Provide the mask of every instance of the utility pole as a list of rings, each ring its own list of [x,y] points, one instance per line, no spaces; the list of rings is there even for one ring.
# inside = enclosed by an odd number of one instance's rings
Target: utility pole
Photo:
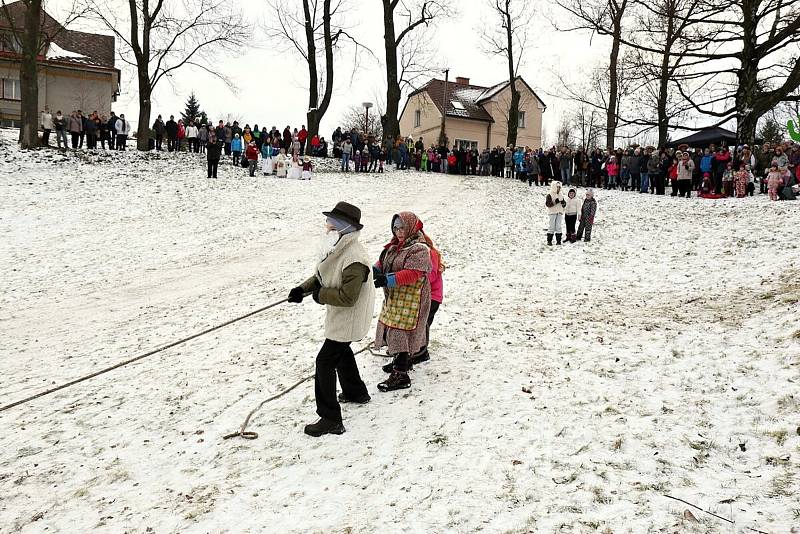
[[[441,129],[439,137],[439,144],[442,145],[447,146],[446,123],[447,95],[448,90],[449,74],[449,68],[444,70],[445,76],[442,107],[442,116]]]

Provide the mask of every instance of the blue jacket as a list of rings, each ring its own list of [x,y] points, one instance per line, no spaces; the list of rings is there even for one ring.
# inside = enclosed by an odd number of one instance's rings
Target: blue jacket
[[[700,171],[703,173],[709,172],[708,173],[712,172],[713,156],[711,155],[705,155],[701,158],[700,165]]]
[[[231,142],[231,150],[234,152],[241,152],[242,150],[242,139],[240,138],[236,138],[234,137]]]
[[[261,151],[262,157],[267,158],[272,157],[273,153],[273,150],[270,144],[264,143],[262,146]]]

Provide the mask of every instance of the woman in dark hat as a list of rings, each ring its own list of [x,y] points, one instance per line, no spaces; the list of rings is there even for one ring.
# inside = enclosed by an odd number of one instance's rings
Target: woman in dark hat
[[[365,404],[371,400],[361,376],[350,344],[364,338],[369,330],[374,308],[374,291],[369,257],[364,247],[359,241],[360,231],[363,227],[360,223],[361,213],[358,207],[340,201],[332,211],[322,213],[326,216],[326,232],[332,238],[329,249],[325,251],[316,267],[316,274],[290,291],[288,302],[301,303],[305,295],[312,294],[314,301],[327,307],[325,323],[325,341],[316,358],[315,397],[319,421],[305,426],[305,434],[316,437],[326,434],[341,434],[345,431],[339,401]],[[337,402],[336,389],[337,373],[342,390]]]

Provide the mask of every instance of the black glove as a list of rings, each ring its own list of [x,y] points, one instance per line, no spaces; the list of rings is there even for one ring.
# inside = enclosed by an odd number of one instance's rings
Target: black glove
[[[561,203],[562,207],[565,207],[566,205],[566,201],[562,200]]]
[[[388,283],[388,280],[386,275],[382,273],[375,275],[374,276],[374,284],[375,288],[380,288],[387,287]]]
[[[322,304],[319,299],[319,298],[321,287],[319,286],[314,289],[314,290],[312,294],[313,300],[318,304]]]
[[[301,303],[304,297],[304,292],[302,288],[298,286],[292,289],[289,294],[288,298],[288,302],[293,303]]]

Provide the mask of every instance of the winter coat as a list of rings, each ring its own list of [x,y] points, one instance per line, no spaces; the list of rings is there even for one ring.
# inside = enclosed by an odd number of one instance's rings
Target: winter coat
[[[684,161],[683,160],[678,163],[678,173],[677,180],[691,180],[695,167],[694,162],[690,159]]]
[[[570,199],[569,195],[566,199],[566,205],[564,211],[565,215],[577,215],[580,209],[581,203],[580,205],[580,200],[576,196]]]
[[[121,118],[116,121],[116,129],[117,135],[122,135],[127,136],[130,132],[130,123],[126,120]]]
[[[234,152],[241,152],[242,150],[242,142],[241,138],[233,138],[231,142],[231,150]]]
[[[41,113],[41,125],[44,130],[53,130],[53,115],[46,111]]]
[[[186,138],[192,139],[198,137],[198,129],[196,126],[190,125],[185,128],[185,134]]]
[[[207,160],[211,162],[218,161],[220,160],[222,151],[222,146],[221,142],[212,143],[210,142],[206,144],[206,148]]]
[[[71,133],[79,133],[83,131],[83,123],[80,117],[74,116],[70,116],[68,124],[69,124],[68,129]]]
[[[207,142],[208,138],[209,135],[208,130],[206,127],[202,127],[198,129],[198,133],[197,137],[200,142],[203,143]]]
[[[571,175],[573,168],[573,158],[564,152],[559,158],[559,167],[561,171],[567,170]]]
[[[325,329],[324,334],[326,338],[339,342],[358,342],[367,335],[371,323],[374,307],[375,291],[370,268],[370,260],[365,248],[359,241],[360,231],[342,235],[333,249],[317,266],[315,276],[305,281],[301,286],[306,293],[318,289],[318,303],[326,305]]]
[[[441,257],[433,250],[431,250],[431,270],[428,276],[431,287],[431,300],[440,303],[443,301],[443,279],[441,269]]]
[[[788,158],[786,154],[784,153],[779,154],[781,155],[774,155],[772,159],[772,162],[776,162],[778,166],[779,170],[781,168],[787,168],[788,166]],[[771,166],[771,161],[770,164]]]
[[[647,172],[650,174],[657,174],[659,171],[659,161],[657,155],[650,155],[647,162]]]
[[[393,273],[396,277],[415,281],[390,288],[384,288],[384,302],[379,316],[375,339],[375,348],[387,346],[389,354],[407,353],[416,354],[427,342],[426,328],[431,301],[431,287],[428,275],[432,268],[430,251],[421,232],[422,224],[413,213],[403,212],[393,217],[392,222],[398,217],[402,219],[406,227],[411,228],[411,234],[403,243],[394,238],[385,247],[377,264],[376,268],[387,274]]]
[[[774,172],[770,171],[767,176],[767,185],[768,189],[775,190],[779,189],[782,184],[783,186],[783,179],[784,175],[783,172],[779,171]]]
[[[710,153],[702,157],[700,163],[700,171],[703,173],[712,173],[713,157]]]
[[[154,122],[153,127],[153,129],[156,135],[160,135],[163,136],[166,131],[166,127],[162,119],[158,119]]]
[[[629,156],[628,163],[629,167],[629,171],[633,174],[637,174],[641,172],[641,156],[634,153],[633,155]]]
[[[246,148],[245,156],[248,161],[257,161],[259,152],[257,146],[254,144],[248,144]]]
[[[169,138],[173,139],[177,139],[178,129],[178,123],[171,119],[166,122],[165,129],[167,134]]]
[[[67,123],[67,118],[62,115],[60,118],[57,114],[53,120],[54,127],[56,131],[63,131]]]
[[[341,147],[342,154],[344,154],[351,155],[353,151],[353,145],[350,143],[344,142]]]
[[[564,214],[566,201],[563,194],[561,182],[557,181],[553,181],[550,185],[550,191],[547,196],[551,201],[553,205],[548,207],[546,202],[548,214]]]
[[[580,221],[587,223],[593,223],[596,212],[597,206],[597,201],[593,198],[587,198],[585,199],[581,208],[581,212]]]
[[[609,162],[606,164],[606,168],[608,175],[609,176],[618,176],[619,174],[619,166],[614,162]]]

